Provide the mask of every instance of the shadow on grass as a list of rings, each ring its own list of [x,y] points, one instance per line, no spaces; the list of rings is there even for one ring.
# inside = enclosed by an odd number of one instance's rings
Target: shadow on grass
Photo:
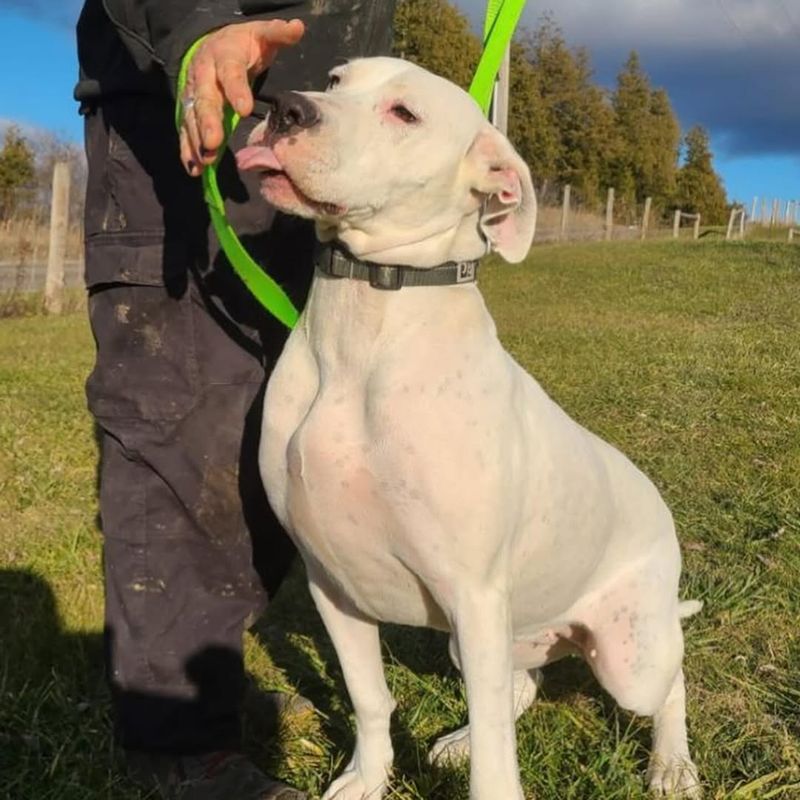
[[[115,752],[110,692],[105,674],[104,637],[99,633],[74,633],[63,630],[54,589],[38,575],[28,570],[0,569],[0,768],[0,797],[43,800],[84,800],[88,797],[121,800],[155,797],[143,792],[125,778]],[[241,684],[232,679],[229,686],[221,686],[216,678],[220,673],[236,675],[241,654],[210,646],[190,659],[185,668],[190,681],[198,688],[192,700],[126,692],[118,698],[124,708],[134,706],[139,719],[162,718],[166,712],[183,719],[197,708],[230,701],[230,693],[241,691]],[[276,733],[279,711],[275,703],[261,701],[256,706],[260,729]]]
[[[104,678],[102,635],[65,632],[60,622],[54,591],[39,576],[23,570],[0,570],[0,640],[3,644],[0,660],[0,796],[49,798],[111,797],[128,799],[146,797],[121,776],[114,759],[109,692]],[[305,588],[301,571],[297,568],[254,633],[291,682],[322,712],[324,734],[333,744],[340,772],[354,745],[350,703],[335,652]],[[423,741],[406,722],[415,715],[407,706],[393,716],[392,731],[396,754],[397,781],[407,776],[421,795],[432,800],[463,794],[467,779],[467,768],[432,768],[426,761],[426,751],[433,741]],[[431,630],[382,625],[383,652],[392,669],[406,669],[424,681],[432,678],[453,682],[456,675],[447,655],[447,635]],[[612,729],[617,713],[613,700],[601,690],[587,665],[571,657],[547,668],[542,697],[550,702],[568,702],[577,695],[592,699]],[[246,750],[258,753],[257,762],[269,772],[285,774],[287,753],[277,733],[277,708],[263,692],[252,692],[247,699]],[[220,689],[204,684],[202,665],[187,665],[187,672],[195,677],[199,695]],[[645,730],[637,734],[644,755],[648,746]],[[133,698],[146,709],[153,698]],[[211,653],[207,657],[224,658],[227,654]]]
[[[98,634],[72,634],[64,631],[59,618],[54,592],[42,578],[29,571],[8,569],[0,571],[0,691],[3,699],[0,703],[0,797],[79,797],[78,792],[57,792],[51,795],[44,787],[58,783],[58,767],[79,753],[105,753],[101,741],[109,725],[107,716],[108,696],[103,678],[102,659],[102,637]],[[90,788],[85,785],[80,788],[85,794]]]

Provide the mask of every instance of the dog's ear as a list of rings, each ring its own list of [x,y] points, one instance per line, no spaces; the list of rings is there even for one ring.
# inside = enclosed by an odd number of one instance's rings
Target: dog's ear
[[[472,190],[482,196],[483,202],[479,223],[481,230],[493,249],[509,262],[517,263],[527,255],[534,236],[537,211],[535,194],[529,169],[504,135],[488,123],[479,132],[472,144],[466,158]]]

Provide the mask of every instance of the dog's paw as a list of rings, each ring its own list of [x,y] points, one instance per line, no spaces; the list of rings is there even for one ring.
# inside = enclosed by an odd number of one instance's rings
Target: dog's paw
[[[469,757],[470,752],[469,729],[468,725],[441,737],[433,745],[428,755],[429,763],[433,765],[449,765],[456,766],[464,763]]]
[[[348,769],[337,778],[323,795],[321,800],[380,800],[387,790],[388,780],[387,776],[370,780],[363,777],[357,769]]]
[[[650,792],[657,797],[682,798],[690,798],[696,800],[702,796],[701,788],[696,767],[688,754],[674,754],[665,759],[653,757],[648,770],[647,779]]]

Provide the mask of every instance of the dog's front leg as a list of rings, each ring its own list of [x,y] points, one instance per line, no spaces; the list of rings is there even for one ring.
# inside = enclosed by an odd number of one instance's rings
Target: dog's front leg
[[[648,783],[651,792],[657,796],[677,796],[689,798],[700,798],[702,793],[696,768],[690,757],[686,730],[685,693],[684,677],[681,669],[677,675],[663,707],[654,716],[653,749],[648,770]]]
[[[309,583],[310,591],[336,650],[355,713],[356,723],[356,744],[352,758],[343,774],[336,779],[324,794],[322,800],[378,800],[385,794],[393,758],[389,727],[391,714],[396,706],[385,682],[377,624],[360,613],[348,598],[333,587],[324,577],[309,570]]]
[[[457,605],[454,621],[462,671],[466,686],[469,715],[470,753],[471,759],[470,800],[523,800],[517,764],[513,686],[512,635],[509,600],[505,592],[493,589],[473,588],[462,595]]]

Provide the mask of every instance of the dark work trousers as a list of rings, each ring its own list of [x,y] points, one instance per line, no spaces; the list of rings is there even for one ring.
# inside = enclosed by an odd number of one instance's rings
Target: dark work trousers
[[[243,686],[242,635],[283,579],[293,556],[292,546],[268,507],[256,465],[265,379],[283,347],[287,331],[257,304],[216,249],[202,198],[201,181],[187,177],[180,163],[170,98],[119,93],[84,105],[89,173],[86,204],[86,275],[91,325],[97,346],[96,364],[87,383],[88,404],[97,422],[101,446],[100,507],[105,546],[107,656],[119,744],[128,749],[191,754],[239,746],[239,711]],[[333,0],[308,12],[303,45],[283,51],[260,90],[324,88],[327,70],[343,57],[388,53],[394,0],[357,4],[349,0]],[[258,196],[257,185],[238,175],[230,151],[220,166],[220,183],[232,223],[245,245],[302,307],[312,271],[313,231],[308,223],[273,213]],[[230,149],[240,147],[253,123],[243,122]]]
[[[104,543],[107,651],[119,742],[128,749],[189,753],[236,747],[240,739],[239,706],[243,687],[242,636],[246,625],[263,609],[289,567],[294,550],[269,509],[258,473],[257,454],[264,381],[285,340],[286,331],[259,307],[211,244],[199,181],[185,176],[179,160],[170,100],[141,96],[106,101],[86,116],[86,139],[89,168],[86,214],[86,272],[91,326],[97,345],[97,361],[87,383],[88,404],[97,422],[101,446],[100,506]],[[250,250],[262,259],[301,306],[311,271],[312,232],[306,223],[273,215],[262,201],[251,202],[231,163],[225,164],[232,219]]]

